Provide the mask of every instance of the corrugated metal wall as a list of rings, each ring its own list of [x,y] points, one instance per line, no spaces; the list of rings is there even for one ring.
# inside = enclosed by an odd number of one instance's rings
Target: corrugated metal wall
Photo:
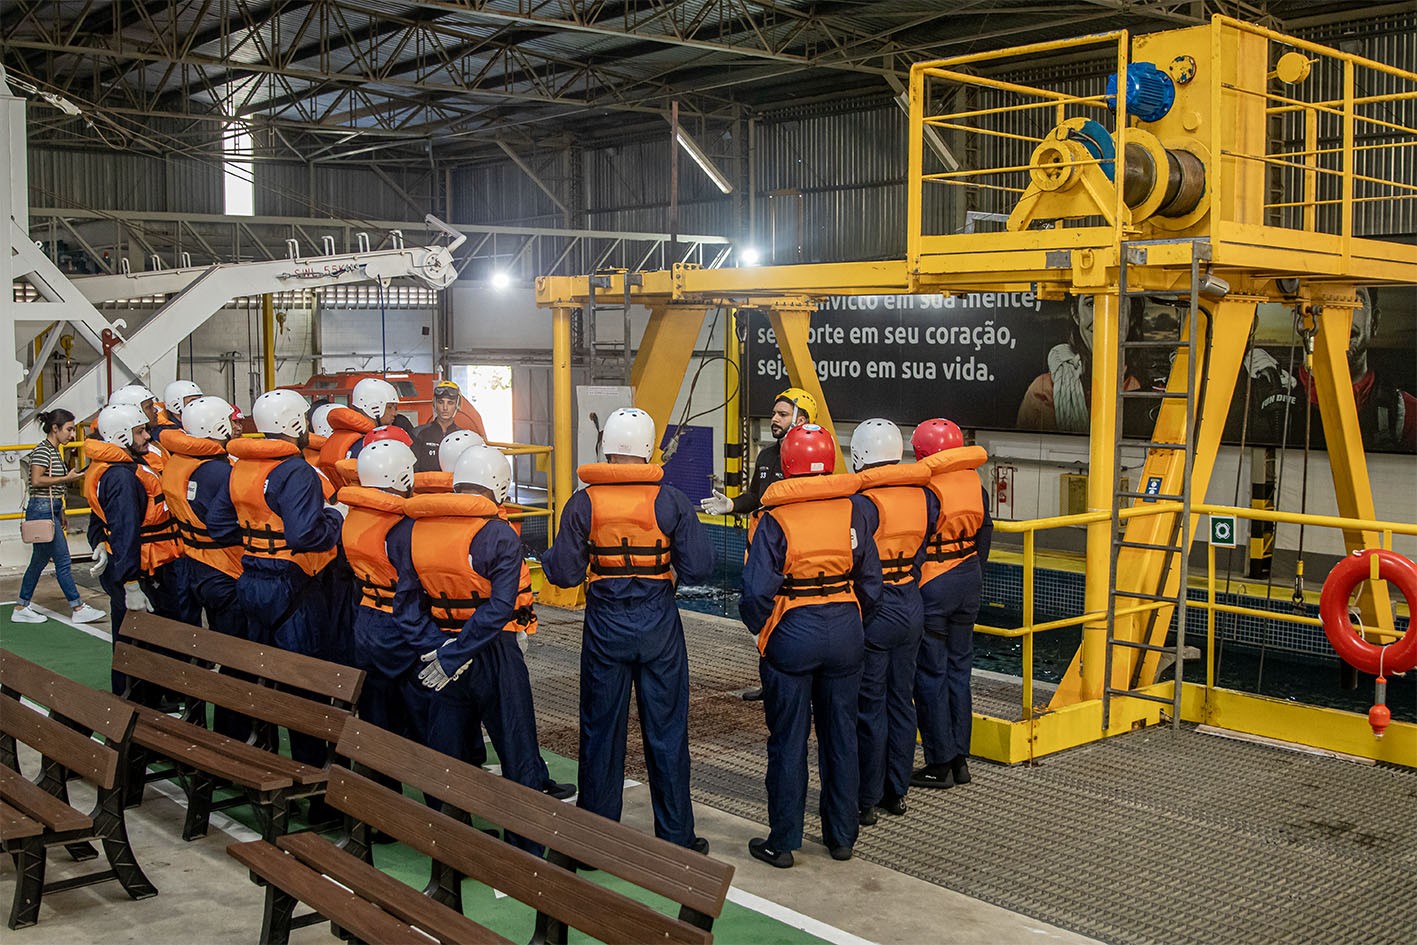
[[[56,206],[83,209],[210,213],[223,213],[222,170],[216,163],[169,155],[157,156],[136,152],[57,149],[31,146],[28,153],[30,203],[34,206]]]

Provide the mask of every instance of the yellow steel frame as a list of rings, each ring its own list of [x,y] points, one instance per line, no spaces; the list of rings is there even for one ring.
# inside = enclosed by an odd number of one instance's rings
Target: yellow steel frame
[[[1384,102],[1417,97],[1417,74],[1221,16],[1207,25],[1134,37],[1123,31],[917,64],[911,68],[906,253],[904,260],[711,270],[678,263],[667,271],[642,273],[629,298],[672,320],[670,305],[699,314],[709,305],[768,308],[792,382],[817,396],[829,427],[830,407],[820,394],[808,341],[810,313],[820,298],[831,295],[1030,290],[1052,299],[1083,293],[1094,295],[1091,467],[1088,534],[1084,644],[1049,713],[1029,723],[1099,733],[1091,706],[1104,687],[1106,580],[1111,522],[1120,267],[1129,253],[1127,283],[1134,290],[1188,292],[1194,253],[1203,253],[1204,271],[1229,283],[1232,292],[1203,318],[1205,369],[1178,356],[1167,389],[1200,385],[1194,470],[1185,484],[1176,450],[1151,450],[1144,475],[1161,476],[1166,489],[1204,496],[1256,304],[1265,300],[1296,302],[1318,316],[1313,369],[1340,508],[1353,519],[1372,519],[1373,507],[1344,351],[1357,285],[1417,284],[1417,246],[1355,235],[1355,212],[1367,200],[1417,198],[1417,184],[1361,174],[1354,156],[1371,147],[1409,148],[1417,144],[1417,130],[1366,112]],[[1132,208],[1090,157],[994,126],[997,116],[1038,108],[1061,124],[1080,115],[1097,119],[1116,137],[1189,152],[1205,167],[1205,187],[1193,210],[1165,218],[1154,195]],[[1001,66],[1059,52],[1101,55],[1113,61],[1123,83],[1130,63],[1149,60],[1164,69],[1179,56],[1196,60],[1195,77],[1176,86],[1176,104],[1163,119],[1144,124],[1098,95],[1075,96],[980,74],[982,65]],[[569,317],[592,297],[611,303],[626,296],[626,275],[618,272],[593,289],[588,276],[539,278],[537,303],[552,310],[555,372],[555,486],[559,504],[571,493]],[[927,215],[927,187],[970,187],[1016,200],[1010,232],[949,235]],[[1040,146],[1031,160],[941,174],[927,167],[926,127]],[[665,416],[678,391],[683,353],[668,354],[667,338],[689,334],[660,324],[640,349],[635,402]],[[1294,50],[1342,73],[1342,97],[1324,101],[1268,72],[1271,53]],[[1180,586],[1183,572],[1158,553],[1126,549],[1118,562],[1118,590],[1158,594]],[[952,100],[940,88],[1013,96],[1008,104],[927,115],[927,103]],[[1120,636],[1164,635],[1170,610],[1153,606],[1124,610]],[[1302,114],[1303,151],[1272,151],[1269,123]],[[1160,412],[1155,440],[1175,442],[1184,434],[1184,406],[1168,399]],[[1408,88],[1394,95],[1357,96],[1359,77],[1370,71],[1396,77]],[[1176,510],[1129,521],[1128,538],[1169,534]],[[1156,659],[1149,655],[1138,668],[1127,658],[1115,660],[1117,682],[1153,679]],[[1124,700],[1111,728],[1145,723],[1155,713],[1138,700]],[[1341,146],[1319,149],[1315,129],[1320,115],[1340,118]],[[1392,141],[1355,150],[1355,127],[1380,126]],[[1367,603],[1380,632],[1392,630],[1383,590]],[[1318,181],[1335,175],[1340,183],[1337,199],[1319,199]],[[1348,547],[1373,546],[1376,532],[1345,531]],[[1116,148],[1114,179],[1126,180],[1127,147]],[[1302,277],[1298,297],[1280,290],[1278,280]],[[1297,184],[1269,176],[1276,168],[1296,171]]]

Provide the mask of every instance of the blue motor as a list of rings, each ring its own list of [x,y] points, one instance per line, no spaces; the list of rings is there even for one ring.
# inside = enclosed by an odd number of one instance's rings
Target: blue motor
[[[1156,122],[1167,115],[1175,102],[1175,86],[1170,76],[1150,62],[1134,62],[1128,66],[1127,73],[1126,108],[1128,113],[1145,122]],[[1109,107],[1116,108],[1117,74],[1113,72],[1108,79],[1106,89]]]

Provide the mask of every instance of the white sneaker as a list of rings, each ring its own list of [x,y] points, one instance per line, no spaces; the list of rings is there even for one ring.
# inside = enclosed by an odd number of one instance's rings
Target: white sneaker
[[[14,621],[26,623],[41,623],[45,622],[47,618],[35,611],[30,605],[23,607],[16,606],[13,610],[11,617]]]
[[[78,623],[85,623],[94,621],[105,617],[106,613],[93,607],[85,603],[71,613],[71,620]]]

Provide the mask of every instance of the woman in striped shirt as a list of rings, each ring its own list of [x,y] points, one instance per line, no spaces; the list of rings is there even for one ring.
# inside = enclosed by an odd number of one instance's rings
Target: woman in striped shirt
[[[70,553],[65,532],[64,495],[67,484],[83,479],[83,470],[70,472],[63,458],[60,447],[74,439],[76,418],[67,410],[60,408],[38,415],[45,437],[27,457],[29,467],[28,500],[25,511],[25,521],[53,520],[53,536],[49,542],[32,544],[32,558],[23,578],[18,601],[11,616],[17,622],[40,623],[47,619],[31,606],[31,599],[41,575],[52,558],[56,576],[73,612],[72,619],[78,622],[88,622],[102,618],[105,613],[82,601],[72,577]]]

